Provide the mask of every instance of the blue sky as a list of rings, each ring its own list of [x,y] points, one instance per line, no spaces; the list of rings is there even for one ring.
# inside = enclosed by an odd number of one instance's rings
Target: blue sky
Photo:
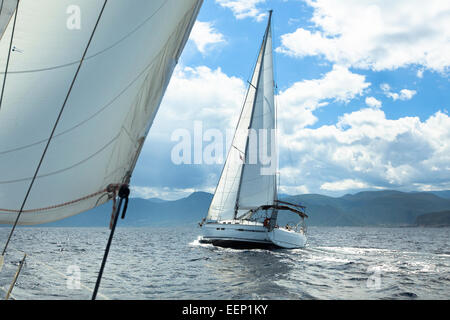
[[[205,0],[193,31],[173,76],[135,170],[132,183],[135,196],[177,199],[195,191],[214,192],[223,164],[174,164],[170,154],[177,143],[173,138],[174,131],[182,129],[194,134],[194,125],[201,123],[204,130],[217,129],[224,133],[235,127],[267,21],[267,10],[273,9],[273,42],[280,134],[280,192],[289,194],[318,193],[335,196],[366,190],[395,189],[405,191],[421,191],[450,189],[450,120],[449,116],[450,4],[445,1],[400,0],[395,2],[380,0]]]

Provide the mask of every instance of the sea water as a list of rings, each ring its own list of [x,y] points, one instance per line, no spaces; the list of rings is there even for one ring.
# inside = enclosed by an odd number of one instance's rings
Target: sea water
[[[243,250],[225,249],[199,243],[198,238],[202,230],[194,226],[170,228],[117,228],[97,299],[323,299],[450,299],[450,228],[384,228],[342,227],[309,227],[308,232],[308,243],[305,249],[285,250]],[[13,299],[90,299],[109,233],[108,228],[17,228],[8,249],[3,270],[0,274],[0,289],[7,292],[24,252],[28,253],[26,261],[12,294]],[[5,243],[10,228],[0,228],[0,243]]]

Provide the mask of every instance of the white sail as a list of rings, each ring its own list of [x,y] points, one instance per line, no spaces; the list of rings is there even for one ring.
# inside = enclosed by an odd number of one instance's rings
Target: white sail
[[[250,139],[247,145],[246,158],[246,162],[242,169],[241,185],[239,191],[237,204],[240,211],[246,211],[257,208],[262,205],[268,205],[273,204],[276,196],[276,180],[277,156],[275,150],[275,118],[274,95],[274,86],[271,30],[269,26],[266,38],[265,52],[259,78],[253,113],[250,126]]]
[[[5,30],[15,11],[17,4],[17,0],[0,0],[0,40],[3,35]]]
[[[137,0],[131,1],[111,0],[107,3],[43,162],[18,224],[36,224],[58,220],[90,209],[108,200],[107,185],[124,183],[134,168],[135,162],[159,106],[173,70],[185,44],[202,2],[201,0]],[[103,0],[20,0],[13,45],[21,51],[12,52],[0,112],[0,223],[13,223],[20,207],[75,74],[104,2]],[[12,27],[10,22],[0,43],[0,57],[7,57]],[[0,70],[5,70],[5,59],[0,59]]]
[[[259,153],[260,147],[251,148],[249,141],[249,129],[254,130],[257,139],[261,129],[268,131],[270,136],[270,130],[274,129],[275,121],[273,89],[272,40],[269,20],[267,30],[257,61],[233,141],[228,155],[216,190],[207,215],[207,220],[216,220],[233,219],[237,215],[241,214],[265,204],[272,204],[275,196],[275,171],[272,175],[262,170],[265,166],[257,158],[255,164],[254,155]],[[269,150],[273,142],[269,139]]]

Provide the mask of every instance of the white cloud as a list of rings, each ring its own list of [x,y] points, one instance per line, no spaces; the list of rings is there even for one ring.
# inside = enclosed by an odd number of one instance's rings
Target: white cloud
[[[218,128],[222,131],[229,129],[234,129],[241,109],[246,89],[244,81],[238,78],[226,75],[220,68],[214,70],[204,66],[194,68],[178,66],[175,71],[151,130],[148,143],[144,146],[143,154],[150,156],[151,162],[139,163],[139,171],[150,171],[154,169],[145,169],[146,165],[164,168],[165,179],[158,181],[152,180],[152,188],[137,189],[136,193],[143,197],[166,197],[164,192],[172,192],[178,197],[182,190],[193,188],[197,190],[204,190],[215,187],[221,167],[216,173],[216,167],[204,165],[198,168],[194,166],[175,166],[170,161],[170,150],[167,157],[151,157],[155,153],[155,141],[159,141],[163,144],[174,147],[175,143],[169,139],[173,131],[180,128],[185,128],[192,131],[193,123],[197,120],[203,120],[204,129],[211,128]],[[317,121],[312,112],[332,101],[347,103],[357,96],[361,95],[370,85],[362,75],[355,74],[340,66],[334,66],[332,70],[325,74],[320,79],[306,80],[296,83],[279,94],[282,107],[279,113],[281,119],[280,123],[286,128],[302,128],[306,125]],[[291,180],[288,176],[294,176],[295,168],[288,172],[285,167],[283,171],[281,192],[292,194],[309,192],[309,186],[300,180]],[[184,185],[185,181],[191,179],[191,174],[205,177],[196,184]],[[182,175],[186,178],[178,185],[178,179],[171,179],[172,172],[178,176]],[[303,116],[310,116],[309,120]],[[142,182],[137,182],[142,186]]]
[[[258,5],[265,2],[265,0],[215,0],[221,6],[232,10],[233,13],[237,19],[242,19],[250,17],[257,21],[261,21],[268,15],[262,9],[258,8]]]
[[[399,93],[391,92],[391,89],[389,85],[385,83],[384,83],[380,85],[380,87],[383,91],[385,95],[393,99],[394,101],[399,100],[403,100],[403,101],[412,99],[412,98],[417,92],[414,90],[405,89],[401,89]]]
[[[281,153],[290,152],[295,162],[288,165],[298,169],[297,176],[305,187],[312,192],[331,191],[366,188],[373,189],[387,188],[405,190],[442,189],[449,186],[450,176],[450,116],[438,111],[423,122],[417,117],[405,117],[394,120],[387,119],[383,111],[376,108],[368,108],[343,115],[335,125],[325,125],[316,129],[304,128],[290,134],[284,134],[282,140]],[[287,180],[287,186],[295,186],[294,182]]]
[[[367,188],[370,186],[366,183],[361,181],[350,179],[346,179],[340,181],[323,183],[320,187],[320,189],[331,191],[342,191],[356,189],[360,189]]]
[[[190,40],[192,40],[196,45],[198,49],[201,53],[206,53],[206,47],[214,44],[221,43],[225,42],[224,36],[215,29],[212,22],[204,22],[196,21],[190,36]]]
[[[172,192],[177,198],[192,191],[214,191],[221,169],[221,165],[176,165],[171,157],[171,153],[178,142],[171,140],[172,135],[177,129],[190,134],[193,149],[191,161],[195,162],[196,143],[206,147],[210,144],[202,134],[211,129],[220,129],[226,140],[228,131],[232,133],[236,124],[245,94],[246,86],[242,79],[226,75],[220,68],[214,69],[204,66],[192,68],[178,65],[175,70],[145,144],[134,176],[133,185],[142,187],[135,192],[141,197],[162,197],[166,199]],[[200,122],[203,128],[198,138],[194,130],[196,124]],[[223,155],[227,146],[224,142]],[[149,183],[151,188],[144,189]]]
[[[430,189],[441,189],[448,186],[450,179],[450,118],[446,113],[438,112],[423,121],[416,117],[405,117],[393,120],[387,118],[381,108],[373,107],[345,114],[333,125],[326,125],[315,128],[306,128],[317,121],[313,112],[323,106],[334,101],[346,103],[363,94],[370,85],[364,76],[350,72],[347,68],[337,65],[320,79],[299,81],[280,93],[278,99],[280,103],[279,115],[280,123],[284,128],[279,139],[281,162],[281,192],[290,194],[301,193],[330,193],[343,192],[345,188],[359,188]],[[178,128],[192,129],[194,120],[203,120],[205,127],[224,129],[234,129],[247,87],[242,79],[226,75],[220,68],[214,70],[204,66],[193,68],[177,66],[149,136],[152,142],[145,145],[143,153],[148,155],[144,164],[141,160],[139,170],[147,172],[164,172],[164,174],[156,173],[152,176],[152,188],[137,189],[136,193],[143,197],[162,197],[168,199],[170,194],[177,198],[196,190],[214,191],[222,166],[174,166],[170,161],[170,148],[175,143],[169,140],[172,132]],[[169,151],[154,150],[156,140],[163,146],[168,146]],[[383,83],[382,87],[388,92],[392,91],[389,85]],[[139,181],[136,186],[145,186],[145,182]],[[168,156],[159,156],[163,151]],[[288,152],[292,161],[287,161]]]
[[[371,107],[380,108],[382,106],[382,102],[373,97],[366,97],[365,101],[366,105],[367,105]]]
[[[213,70],[205,66],[201,66],[193,68],[180,66],[177,66],[173,75],[152,128],[153,131],[169,133],[178,128],[191,128],[195,120],[206,120],[204,124],[214,128],[225,128],[234,127],[236,122],[243,98],[245,94],[246,87],[243,80],[239,78],[227,75],[219,68]],[[177,122],[172,120],[177,118]]]
[[[419,69],[416,74],[417,77],[419,78],[423,78],[424,69]]]
[[[318,120],[312,113],[316,109],[327,104],[327,100],[342,102],[347,103],[355,97],[362,94],[371,84],[365,81],[365,76],[353,73],[346,68],[341,66],[335,65],[331,71],[324,75],[322,79],[305,80],[295,83],[287,89],[280,92],[278,99],[280,107],[279,110],[279,117],[284,128],[288,128],[292,130],[314,124]]]
[[[289,186],[281,185],[279,188],[279,193],[291,195],[306,194],[310,193],[307,187],[303,185],[297,186]]]
[[[399,99],[402,100],[408,100],[412,99],[412,98],[416,93],[416,91],[415,90],[403,89],[400,92]]]
[[[281,35],[282,45],[277,50],[286,54],[297,57],[312,56],[319,55],[332,62],[359,68],[377,70],[390,70],[410,65],[420,65],[428,69],[441,72],[448,70],[450,63],[450,13],[450,2],[439,0],[399,0],[395,1],[373,0],[347,0],[343,1],[327,0],[304,0],[314,9],[313,16],[311,20],[315,27],[310,30],[300,28],[292,33]]]
[[[130,186],[131,193],[134,198],[140,198],[144,199],[157,198],[170,201],[176,200],[187,197],[194,192],[200,191],[209,192],[211,193],[215,191],[210,188],[199,190],[201,189],[189,188],[177,188],[163,187],[159,188],[155,187]]]

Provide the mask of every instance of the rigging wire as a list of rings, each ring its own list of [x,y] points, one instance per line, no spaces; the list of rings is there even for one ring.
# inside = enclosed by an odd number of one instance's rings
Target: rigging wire
[[[0,181],[0,185],[3,184],[7,184],[19,182],[46,177],[61,173],[72,169],[84,163],[93,158],[105,150],[117,140],[120,136],[122,132],[122,130],[120,130],[114,137],[99,149],[97,150],[92,154],[74,164],[73,164],[68,167],[64,168],[51,172],[31,177],[17,178],[19,179]]]
[[[275,93],[275,105],[276,123],[279,123],[278,118],[278,111],[280,107],[279,99],[279,91],[276,79],[278,79],[277,72],[278,68],[277,67],[277,56],[275,51],[273,55],[274,67],[274,71]],[[291,166],[295,163],[294,162],[292,156],[292,151],[290,146],[286,144],[286,147],[288,151],[289,162]],[[278,177],[277,192],[279,195],[281,188],[281,172],[278,172]],[[278,133],[277,137],[280,137],[281,130],[277,125],[277,133]],[[296,187],[297,185],[297,179],[295,173],[293,177],[294,179],[294,183]],[[279,159],[278,164],[279,170],[281,170],[281,161],[279,156],[278,161]],[[277,39],[274,35],[274,28],[272,28],[272,39]],[[280,147],[278,143],[278,151],[280,150]],[[277,151],[277,155],[280,155],[281,153]],[[280,141],[284,139],[282,139],[277,139],[277,141]]]
[[[17,18],[18,11],[20,0],[17,0],[17,2],[15,12],[13,25],[9,48],[8,55],[6,63],[3,81],[2,88],[0,96],[0,111],[2,105],[6,80],[8,72],[10,57],[12,49],[12,45],[14,37],[15,30]],[[2,6],[0,10],[0,17],[1,15],[1,11],[3,8],[3,0],[2,2]]]
[[[277,58],[276,51],[273,50],[273,60],[274,68],[273,66],[274,74],[274,90],[275,94],[274,95],[275,123],[276,137],[276,142],[275,140],[277,150],[276,155],[277,153],[277,160],[276,158],[277,164],[276,185],[276,189],[277,199],[280,191],[281,183],[281,174],[279,171],[281,167],[280,154],[280,147],[278,141],[282,141],[279,139],[280,133],[280,129],[278,123],[278,116],[279,102],[278,98],[279,92],[277,78],[278,80],[277,63]],[[273,42],[276,37],[274,31],[275,27],[272,27],[272,45],[273,47]],[[278,182],[277,180],[278,176]]]
[[[128,185],[122,184],[120,188],[118,195],[120,199],[119,198],[119,203],[113,217],[110,234],[104,254],[94,290],[92,296],[92,300],[95,300],[96,298],[106,263],[112,241],[116,227],[118,218],[122,205],[123,200],[125,200],[124,207],[122,211],[122,216],[120,217],[124,220],[127,209],[130,191]]]
[[[68,91],[66,97],[60,110],[47,143],[45,148],[43,152],[29,187],[25,196],[18,214],[11,230],[4,248],[1,255],[3,259],[7,249],[9,243],[14,232],[27,200],[37,176],[51,141],[53,137],[60,119],[64,110],[82,65],[85,57],[89,48],[102,16],[108,0],[105,0],[98,17],[86,47],[84,51],[78,67],[76,71]],[[16,13],[17,16],[17,10]]]
[[[274,200],[278,199],[278,192],[279,184],[277,181],[277,176],[279,176],[278,172],[279,166],[279,160],[278,137],[278,119],[277,96],[278,92],[277,87],[277,72],[276,55],[273,49],[273,44],[275,36],[274,35],[275,23],[272,21],[276,20],[272,16],[271,32],[271,36],[272,46],[271,50],[272,54],[273,68],[272,67],[273,73],[273,77],[274,99],[274,119],[275,139],[274,143],[275,145],[276,161],[275,184],[274,189],[275,195]]]

